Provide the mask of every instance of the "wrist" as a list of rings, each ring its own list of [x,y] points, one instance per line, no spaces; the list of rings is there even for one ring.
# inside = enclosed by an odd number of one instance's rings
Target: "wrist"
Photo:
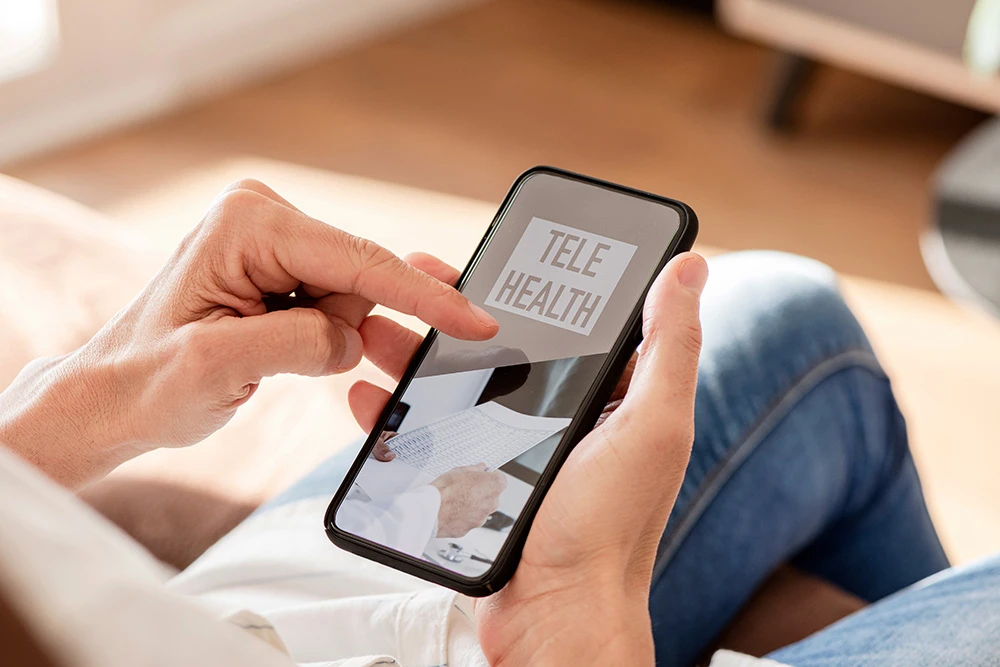
[[[583,667],[590,665],[626,665],[630,667],[654,667],[655,655],[651,634],[635,632],[632,628],[618,627],[614,629],[602,623],[597,625],[582,625],[572,631],[554,628],[546,643],[541,645],[536,640],[525,644],[515,643],[496,660],[489,660],[492,667],[509,667],[527,665],[534,667],[561,667],[568,665]]]
[[[128,392],[116,388],[118,378],[113,366],[103,361],[85,347],[66,355],[35,360],[27,366],[6,391],[0,394],[0,441],[62,485],[75,488],[105,474],[138,452],[137,444],[127,434],[124,403]]]
[[[535,599],[521,601],[507,618],[495,628],[480,624],[480,638],[486,656],[493,667],[503,667],[528,664],[540,667],[571,665],[606,665],[653,666],[655,662],[651,625],[648,609],[648,597],[632,600],[622,592],[594,586],[579,588],[570,598],[564,599],[560,593],[544,594]]]

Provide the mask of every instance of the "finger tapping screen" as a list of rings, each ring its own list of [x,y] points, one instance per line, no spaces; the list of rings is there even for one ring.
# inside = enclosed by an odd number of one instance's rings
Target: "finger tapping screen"
[[[599,375],[608,356],[680,226],[680,216],[671,206],[542,171],[524,179],[463,289],[464,295],[490,312],[500,324],[499,333],[489,341],[462,341],[438,334],[337,511],[335,522],[341,530],[473,579],[488,572],[561,439]]]

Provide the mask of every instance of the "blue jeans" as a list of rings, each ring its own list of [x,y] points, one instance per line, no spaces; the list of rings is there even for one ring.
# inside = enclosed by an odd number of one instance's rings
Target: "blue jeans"
[[[886,600],[770,657],[794,666],[990,664],[991,630],[1000,622],[1000,565],[990,563],[942,576],[921,588],[893,594],[949,567],[928,514],[907,442],[905,426],[887,380],[861,328],[839,295],[830,269],[814,262],[776,253],[739,253],[714,259],[702,306],[704,341],[696,406],[696,439],[687,474],[661,543],[650,598],[658,665],[693,665],[767,577],[786,562],[824,579],[868,601]],[[356,452],[350,451],[334,457],[262,509],[300,498],[334,493]],[[970,641],[956,648],[956,636]]]

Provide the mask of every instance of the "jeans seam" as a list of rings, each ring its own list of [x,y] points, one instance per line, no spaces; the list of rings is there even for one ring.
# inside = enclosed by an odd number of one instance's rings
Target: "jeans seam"
[[[853,368],[862,368],[882,378],[887,377],[871,350],[858,348],[844,351],[824,359],[801,375],[745,434],[725,454],[706,476],[694,495],[687,510],[675,522],[676,529],[667,528],[662,549],[657,558],[652,575],[653,586],[697,522],[739,468],[765,439],[803,398],[825,381],[839,372]]]

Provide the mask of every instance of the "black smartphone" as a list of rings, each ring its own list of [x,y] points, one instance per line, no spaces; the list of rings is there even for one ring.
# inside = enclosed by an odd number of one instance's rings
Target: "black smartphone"
[[[411,407],[406,403],[401,401],[395,405],[393,410],[386,421],[384,429],[387,431],[397,432],[401,429],[403,421]]]
[[[456,287],[499,321],[499,333],[489,341],[461,341],[430,330],[325,514],[328,538],[345,550],[471,596],[485,596],[502,588],[514,573],[531,523],[552,481],[573,447],[593,428],[640,339],[642,303],[653,280],[671,257],[692,247],[697,231],[696,215],[687,205],[670,199],[550,167],[534,167],[517,178]]]

